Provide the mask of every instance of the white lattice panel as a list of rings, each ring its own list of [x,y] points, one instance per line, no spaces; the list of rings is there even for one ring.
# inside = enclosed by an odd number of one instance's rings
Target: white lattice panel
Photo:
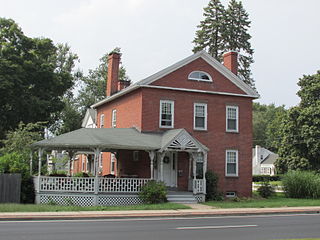
[[[40,177],[40,191],[49,191],[70,192],[94,192],[94,181],[95,179],[91,177],[90,178],[70,177]]]
[[[193,182],[194,189],[196,190],[196,193],[204,193],[204,183],[203,179],[194,179]]]
[[[99,196],[98,201],[98,205],[105,206],[111,206],[128,205],[135,205],[143,203],[141,199],[137,196],[133,195],[135,196]]]
[[[205,195],[204,194],[200,194],[198,195],[194,195],[194,196],[198,203],[199,202],[205,202]]]
[[[43,204],[47,204],[66,205],[87,206],[93,206],[94,204],[94,196],[86,196],[66,195],[60,195],[56,194],[48,195],[42,195],[41,193],[40,198],[40,203]]]
[[[99,181],[99,192],[124,192],[135,193],[140,191],[141,187],[145,185],[151,179],[133,178],[100,178]]]

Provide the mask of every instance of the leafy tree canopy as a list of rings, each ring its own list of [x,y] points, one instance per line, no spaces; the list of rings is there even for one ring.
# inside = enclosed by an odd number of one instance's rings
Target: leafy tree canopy
[[[253,145],[259,145],[268,149],[272,151],[277,152],[278,148],[278,144],[280,136],[280,126],[281,122],[285,115],[287,110],[285,109],[284,105],[278,107],[273,104],[268,105],[257,103],[253,103]]]
[[[316,74],[305,76],[299,80],[298,84],[300,87],[298,94],[301,100],[299,105],[290,109],[288,112],[281,125],[281,140],[279,148],[279,158],[276,164],[278,171],[283,172],[290,170],[314,170],[319,171],[320,169],[320,121],[320,70]]]
[[[62,97],[74,84],[74,78],[72,72],[74,66],[74,62],[78,57],[70,51],[70,46],[59,44],[56,47],[51,40],[47,38],[30,38],[26,36],[18,25],[11,19],[0,18],[0,139],[3,139],[6,131],[15,129],[21,121],[25,123],[29,123],[41,121],[54,122],[54,118],[55,114],[63,109],[64,105]]]

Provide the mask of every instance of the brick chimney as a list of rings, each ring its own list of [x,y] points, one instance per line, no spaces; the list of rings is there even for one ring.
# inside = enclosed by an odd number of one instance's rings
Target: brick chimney
[[[118,91],[120,91],[125,88],[129,86],[130,85],[130,81],[120,80],[118,82]]]
[[[226,67],[232,72],[236,75],[237,75],[238,71],[238,53],[233,51],[229,52],[228,52],[223,55],[223,63],[225,67]]]
[[[120,57],[121,57],[120,53],[114,52],[113,52],[109,54],[108,59],[108,66],[107,83],[106,96],[108,97],[118,92],[119,72]]]

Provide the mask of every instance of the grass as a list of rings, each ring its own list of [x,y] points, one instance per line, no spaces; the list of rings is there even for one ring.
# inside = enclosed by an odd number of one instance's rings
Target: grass
[[[39,205],[33,204],[0,204],[0,212],[50,212],[73,211],[110,211],[133,210],[166,210],[187,209],[191,208],[182,204],[172,203],[164,203],[162,204],[146,204],[126,206],[96,206],[90,207],[70,206],[48,205],[40,204]]]
[[[291,207],[314,206],[320,206],[320,199],[304,199],[286,198],[283,193],[277,193],[276,195],[270,198],[266,199],[260,198],[256,196],[252,198],[246,199],[237,199],[225,201],[213,201],[207,202],[204,204],[211,206],[219,208],[261,208],[284,207]]]

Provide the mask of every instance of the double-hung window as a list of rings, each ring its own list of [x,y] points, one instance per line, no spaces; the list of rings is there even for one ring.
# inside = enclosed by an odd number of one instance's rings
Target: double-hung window
[[[207,130],[207,104],[201,103],[194,103],[194,129],[197,130]]]
[[[100,117],[100,128],[104,128],[104,114],[101,114]]]
[[[112,109],[112,119],[111,117],[112,121],[111,124],[112,128],[116,128],[117,114],[117,112],[115,108],[113,111]]]
[[[239,110],[238,106],[226,106],[226,131],[229,132],[238,132],[239,118]]]
[[[111,174],[115,174],[115,170],[116,158],[115,154],[111,153],[111,157],[110,168],[110,172]]]
[[[165,100],[160,100],[160,127],[165,128],[173,128],[174,126],[174,103],[173,101]]]
[[[238,176],[238,150],[226,150],[226,176]]]

